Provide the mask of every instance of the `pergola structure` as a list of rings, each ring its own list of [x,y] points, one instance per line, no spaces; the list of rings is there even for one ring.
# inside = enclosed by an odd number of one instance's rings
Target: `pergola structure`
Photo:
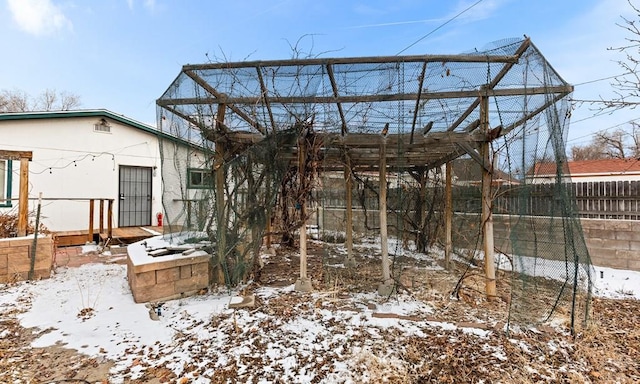
[[[344,171],[348,197],[352,186],[351,171],[379,172],[380,184],[380,218],[383,271],[382,291],[386,292],[390,280],[386,227],[386,173],[415,169],[434,169],[467,154],[483,167],[483,230],[488,296],[495,296],[490,190],[493,153],[490,148],[491,142],[512,135],[523,135],[518,129],[568,96],[574,90],[552,68],[528,38],[498,42],[484,49],[461,54],[341,58],[320,58],[185,65],[176,79],[158,100],[160,127],[174,134],[215,148],[216,168],[247,150],[303,123],[311,127],[318,144],[320,171]],[[303,170],[306,147],[303,140],[285,143],[277,155],[280,161],[289,161]],[[306,264],[306,231],[300,230],[301,258],[300,288],[307,287]],[[216,207],[223,211],[224,172],[217,172],[215,188],[219,190]],[[351,202],[348,198],[346,231],[349,254],[351,254]],[[182,122],[169,126],[161,122],[168,117]],[[224,247],[224,239],[218,239],[218,246]],[[451,229],[450,220],[447,224],[449,239]]]

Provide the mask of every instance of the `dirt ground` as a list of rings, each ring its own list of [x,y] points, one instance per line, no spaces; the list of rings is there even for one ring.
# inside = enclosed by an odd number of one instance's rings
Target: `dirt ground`
[[[385,343],[402,343],[404,353],[398,358],[403,360],[404,369],[384,376],[388,383],[455,383],[459,382],[516,383],[550,382],[625,383],[640,383],[640,300],[591,299],[589,322],[577,326],[574,336],[569,331],[567,313],[560,310],[555,322],[533,326],[510,324],[510,331],[505,331],[510,305],[510,276],[498,274],[498,290],[502,293],[497,300],[487,301],[482,292],[482,277],[477,269],[471,268],[456,295],[451,295],[464,272],[469,271],[465,263],[455,263],[451,272],[441,269],[436,261],[427,259],[419,260],[397,255],[394,266],[400,291],[423,301],[435,309],[431,318],[406,318],[412,321],[447,321],[463,327],[491,330],[484,345],[477,343],[477,338],[461,331],[443,332],[436,328],[420,337],[415,336],[399,339],[393,329],[381,334],[379,349],[384,350]],[[47,330],[24,329],[12,313],[3,313],[0,331],[0,383],[109,383],[108,373],[114,362],[84,355],[60,345],[44,348],[32,348],[29,343]],[[309,270],[315,290],[333,293],[335,308],[347,305],[350,292],[374,292],[379,282],[379,258],[357,254],[358,267],[350,269],[342,266],[344,253],[315,243],[309,247]],[[298,259],[294,251],[280,250],[267,259],[252,286],[284,286],[293,284],[298,270]],[[297,313],[313,310],[313,305],[305,301],[305,296],[281,296],[265,304],[258,301],[255,310],[282,317],[292,316],[292,307]],[[143,378],[124,382],[129,383],[150,383],[179,382],[165,366],[149,367]],[[234,371],[219,371],[219,382],[240,382]],[[354,369],[385,370],[369,359]],[[488,346],[500,346],[506,356],[496,355]],[[529,346],[524,350],[517,345],[523,343]]]

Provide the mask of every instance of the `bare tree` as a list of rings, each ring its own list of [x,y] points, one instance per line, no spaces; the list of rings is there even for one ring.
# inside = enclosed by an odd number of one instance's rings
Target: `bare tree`
[[[640,125],[637,123],[632,123],[630,129],[618,129],[611,132],[600,132],[595,134],[591,143],[583,146],[575,146],[571,148],[572,160],[576,161],[587,160],[610,159],[619,159],[636,158],[640,157]]]
[[[64,91],[59,92],[53,89],[47,89],[35,98],[32,97],[22,90],[2,90],[0,93],[0,113],[17,112],[40,111],[69,110],[81,106],[80,96]]]
[[[30,110],[29,96],[23,91],[19,90],[9,91],[4,89],[0,94],[0,112],[24,112]]]
[[[633,4],[632,0],[627,0],[636,15],[633,19],[621,16],[622,22],[615,24],[627,32],[628,36],[624,45],[616,47],[610,47],[609,50],[625,54],[625,58],[617,61],[618,65],[622,68],[623,74],[614,78],[614,80],[611,84],[614,90],[616,96],[609,100],[601,99],[604,109],[615,110],[626,108],[635,109],[640,103],[640,77],[637,71],[640,63],[640,26],[636,23],[640,22],[640,8]]]

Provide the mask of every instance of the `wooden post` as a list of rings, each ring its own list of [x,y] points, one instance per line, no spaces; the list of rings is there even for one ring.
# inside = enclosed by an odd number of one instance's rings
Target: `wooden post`
[[[99,206],[99,232],[101,235],[104,231],[104,199],[100,199]]]
[[[90,198],[89,203],[89,231],[87,240],[89,243],[93,242],[94,220],[94,205],[95,200]]]
[[[271,222],[271,209],[267,209],[266,222],[266,239],[265,244],[267,249],[270,249],[272,245],[271,242],[271,233],[272,229]]]
[[[214,163],[217,168],[215,171],[215,187],[216,191],[215,196],[216,200],[217,226],[216,235],[217,233],[217,263],[216,263],[213,277],[214,281],[220,284],[224,284],[225,282],[223,266],[225,261],[226,249],[226,231],[225,208],[225,186],[226,176],[224,160],[224,152],[225,150],[223,141],[215,141],[215,159]],[[225,104],[218,104],[216,120],[216,127],[219,132],[224,121],[226,108]]]
[[[446,162],[445,181],[445,269],[450,269],[451,257],[453,251],[452,240],[452,222],[453,218],[452,195],[452,162]]]
[[[481,216],[482,220],[484,253],[484,261],[486,284],[485,289],[488,300],[493,300],[497,296],[494,257],[494,244],[493,221],[491,209],[492,205],[491,190],[492,174],[488,169],[493,169],[489,143],[490,142],[486,141],[481,144],[481,155],[483,159],[482,176],[482,212]],[[489,101],[488,96],[484,95],[481,97],[480,110],[480,127],[483,133],[488,133],[489,129]]]
[[[300,206],[301,224],[299,231],[300,272],[300,276],[295,285],[295,289],[298,291],[308,292],[312,290],[311,282],[307,275],[307,244],[306,221],[306,194],[307,194],[305,182],[306,160],[306,147],[305,138],[303,137],[298,140],[298,173],[300,185],[303,192],[301,199],[303,200],[299,202]]]
[[[344,171],[344,175],[346,184],[346,236],[347,258],[344,264],[349,267],[355,267],[356,263],[353,253],[353,223],[352,200],[353,178],[351,171],[351,165],[349,157],[346,158],[346,167]]]
[[[113,209],[114,199],[109,199],[108,201],[107,216],[107,235],[108,239],[112,239],[113,235],[113,227],[112,223],[113,219]]]
[[[28,188],[29,162],[29,158],[25,157],[20,157],[20,175],[19,198],[18,230],[18,237],[26,236],[27,232],[28,218]],[[7,170],[10,172],[12,170]]]
[[[386,169],[386,142],[383,137],[380,149],[379,182],[379,213],[382,263],[382,270],[383,280],[378,289],[378,293],[381,295],[386,296],[390,295],[393,291],[394,286],[390,271],[390,261],[388,251],[388,239],[387,216],[387,192]]]

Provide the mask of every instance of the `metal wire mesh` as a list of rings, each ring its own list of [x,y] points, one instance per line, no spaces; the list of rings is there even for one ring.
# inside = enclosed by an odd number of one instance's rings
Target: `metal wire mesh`
[[[251,277],[252,267],[267,232],[276,233],[291,243],[294,232],[315,221],[325,233],[344,232],[345,172],[354,178],[353,202],[361,211],[353,226],[366,233],[376,233],[379,204],[381,158],[390,175],[386,185],[390,235],[400,239],[411,238],[423,253],[443,243],[444,204],[443,167],[447,162],[454,167],[454,245],[460,254],[479,256],[482,223],[480,219],[482,169],[492,168],[492,206],[497,229],[496,251],[509,257],[498,260],[498,266],[511,271],[511,314],[517,321],[541,321],[568,305],[572,326],[577,312],[586,317],[590,280],[590,261],[571,195],[558,183],[553,185],[555,207],[543,216],[531,213],[531,172],[540,161],[556,163],[557,180],[566,180],[567,97],[573,89],[557,74],[530,40],[510,39],[459,55],[413,56],[386,58],[319,59],[187,65],[157,102],[159,128],[194,145],[186,154],[166,140],[162,145],[163,162],[174,162],[177,174],[163,174],[164,188],[163,201],[170,230],[205,232],[212,245],[214,277],[230,285]],[[479,149],[482,142],[490,142],[492,164],[483,163]],[[487,100],[488,125],[481,124],[481,100]],[[530,300],[543,294],[546,300]]]

